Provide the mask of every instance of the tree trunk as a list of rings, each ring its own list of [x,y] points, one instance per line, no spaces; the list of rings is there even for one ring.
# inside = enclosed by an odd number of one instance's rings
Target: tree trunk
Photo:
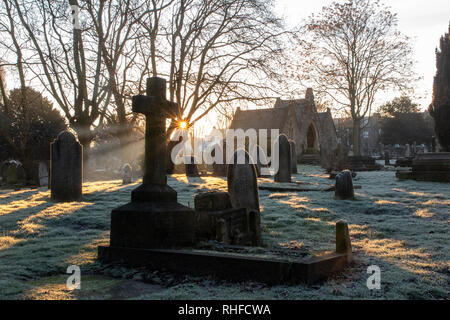
[[[79,143],[82,145],[83,151],[83,182],[88,175],[89,169],[88,162],[90,154],[90,145],[93,139],[91,135],[86,135],[82,134],[83,130],[79,130],[81,131],[77,131],[78,139]]]
[[[360,156],[361,154],[361,119],[353,119],[353,152],[354,156]]]

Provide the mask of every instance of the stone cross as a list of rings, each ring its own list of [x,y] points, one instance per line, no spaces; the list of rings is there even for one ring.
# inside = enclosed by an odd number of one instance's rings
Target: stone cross
[[[177,113],[177,104],[166,100],[166,80],[158,77],[147,78],[147,86],[146,91],[147,95],[141,95],[133,96],[132,105],[132,111],[144,114],[146,118],[145,149],[144,170],[143,185],[152,184],[167,185],[166,168],[166,119],[175,117]]]

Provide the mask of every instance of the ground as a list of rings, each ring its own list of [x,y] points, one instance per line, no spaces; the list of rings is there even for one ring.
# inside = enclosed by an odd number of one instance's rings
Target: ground
[[[233,283],[206,277],[181,276],[162,272],[133,269],[110,265],[101,265],[97,260],[97,246],[109,244],[110,210],[129,201],[131,191],[139,182],[123,186],[119,180],[88,182],[83,185],[83,202],[53,203],[47,189],[0,190],[0,299],[307,299],[448,299],[450,274],[449,226],[450,220],[450,184],[396,180],[394,171],[389,169],[384,171],[359,173],[353,182],[362,188],[356,190],[356,201],[335,201],[333,192],[298,192],[278,193],[260,190],[260,200],[262,208],[262,234],[265,247],[279,246],[308,249],[312,252],[334,251],[335,222],[341,219],[348,220],[355,260],[348,269],[324,283],[311,286],[269,286],[253,282]],[[168,182],[178,193],[178,201],[193,208],[193,197],[196,192],[208,190],[226,190],[226,180],[219,178],[187,178],[181,175],[172,175]],[[318,166],[299,166],[299,173],[293,178],[307,187],[325,187],[332,183]],[[70,291],[66,288],[67,268],[71,265],[81,266],[81,289]],[[377,265],[381,270],[381,290],[368,290],[366,283],[368,278],[367,267]],[[260,183],[273,184],[270,179],[260,179]]]

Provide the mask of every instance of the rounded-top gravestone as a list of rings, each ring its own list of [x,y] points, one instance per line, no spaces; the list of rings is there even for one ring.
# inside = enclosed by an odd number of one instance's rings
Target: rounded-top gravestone
[[[82,162],[83,156],[82,147],[73,134],[67,131],[63,131],[58,136],[56,140],[51,144],[51,164],[50,168],[51,194],[51,198],[56,201],[76,201],[80,199],[82,195]]]
[[[276,173],[274,178],[275,182],[284,183],[291,183],[291,153],[290,144],[288,139],[285,134],[281,134],[278,138],[275,145],[275,153],[278,149],[279,157],[279,162],[278,160],[279,167]],[[274,158],[274,155],[272,155],[272,163]]]
[[[12,185],[25,182],[26,178],[25,170],[20,162],[15,160],[7,160],[2,163],[0,167],[0,174],[2,178],[2,181],[8,185]]]
[[[352,179],[352,172],[349,170],[344,170],[336,176],[335,193],[335,198],[338,200],[354,200],[354,189]]]
[[[122,171],[123,173],[123,184],[130,184],[132,181],[132,168],[130,164],[126,163],[123,167]]]
[[[233,159],[233,163],[228,165],[227,179],[228,191],[233,208],[246,208],[250,210],[255,210],[260,211],[258,186],[257,181],[257,175],[255,167],[248,153],[242,149],[238,149],[234,154]],[[244,163],[243,163],[239,160],[244,160]]]

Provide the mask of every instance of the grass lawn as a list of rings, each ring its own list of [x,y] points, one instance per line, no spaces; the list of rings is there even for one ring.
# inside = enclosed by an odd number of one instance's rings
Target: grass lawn
[[[120,180],[88,182],[83,184],[83,202],[57,203],[50,200],[50,193],[46,188],[14,190],[0,190],[0,299],[260,299],[450,299],[450,254],[449,250],[450,196],[450,184],[396,180],[394,171],[360,172],[353,182],[363,188],[355,190],[357,201],[335,201],[333,192],[294,192],[282,193],[259,191],[262,210],[262,234],[265,247],[278,246],[307,249],[313,252],[334,251],[335,222],[341,219],[348,220],[355,259],[354,264],[344,272],[324,283],[312,286],[268,286],[254,282],[232,283],[207,277],[178,276],[167,273],[100,264],[96,261],[98,245],[108,245],[109,239],[110,213],[112,209],[129,201],[131,190],[139,184],[122,185]],[[226,190],[226,180],[219,178],[187,178],[181,175],[172,175],[168,182],[178,193],[178,201],[193,208],[194,193],[210,190]],[[332,183],[318,166],[299,166],[299,173],[293,177],[307,186],[325,186]],[[81,266],[81,290],[68,291],[66,287],[66,268],[71,265]],[[367,267],[377,265],[381,270],[381,290],[369,290],[366,285]],[[260,179],[260,183],[271,184],[271,179]]]

